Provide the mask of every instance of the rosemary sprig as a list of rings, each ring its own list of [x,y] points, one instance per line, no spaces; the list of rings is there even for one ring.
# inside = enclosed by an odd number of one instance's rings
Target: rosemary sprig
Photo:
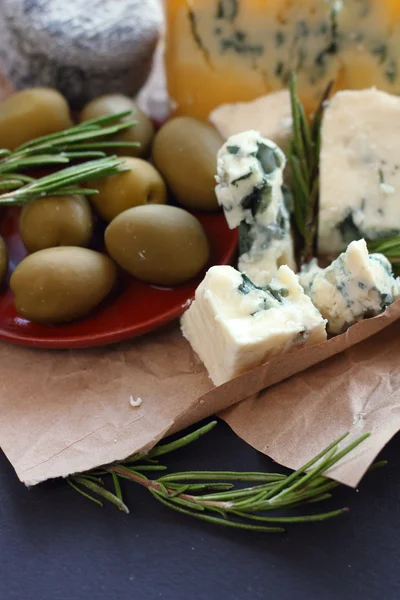
[[[394,273],[400,277],[400,236],[393,236],[386,238],[372,241],[368,241],[368,246],[369,252],[374,253],[380,253],[384,255],[391,261],[393,268]]]
[[[32,181],[13,191],[4,193],[0,195],[0,205],[23,205],[36,198],[51,195],[78,194],[83,192],[86,195],[99,193],[96,189],[85,188],[84,190],[77,186],[81,183],[85,183],[91,180],[112,175],[123,171],[123,161],[115,156],[106,158],[102,158],[65,168],[57,172]],[[0,179],[0,190],[2,187],[2,183]]]
[[[290,84],[290,91],[293,126],[293,136],[289,148],[288,159],[292,173],[292,190],[294,206],[294,215],[296,226],[303,241],[303,246],[300,253],[300,260],[301,264],[309,261],[316,253],[316,239],[318,220],[319,172],[319,160],[321,140],[321,125],[325,103],[331,92],[333,83],[329,84],[322,98],[319,106],[311,122],[307,118],[303,106],[297,95],[297,77],[293,73]]]
[[[173,442],[158,445],[146,454],[136,454],[121,462],[78,475],[70,476],[67,480],[71,487],[87,498],[102,506],[102,500],[110,502],[123,512],[129,512],[122,495],[120,480],[125,480],[138,484],[147,489],[153,497],[167,507],[181,513],[210,523],[241,530],[268,532],[283,532],[283,524],[322,521],[341,515],[350,509],[344,508],[315,514],[293,515],[282,514],[281,512],[331,499],[331,491],[340,484],[326,478],[327,471],[367,438],[369,434],[365,434],[344,448],[339,450],[339,445],[348,434],[343,435],[301,468],[288,475],[277,473],[209,471],[193,471],[165,474],[155,479],[147,477],[146,472],[167,469],[157,458],[186,446],[213,429],[217,425],[214,421]],[[104,478],[110,481],[112,492],[106,485]],[[242,486],[250,481],[250,486]],[[374,466],[382,466],[383,462]]]
[[[132,147],[140,145],[135,142],[125,142],[106,139],[138,123],[133,120],[121,121],[130,117],[132,112],[126,111],[114,115],[110,115],[81,123],[66,130],[29,141],[13,151],[0,149],[0,204],[13,205],[24,204],[37,197],[50,195],[83,192],[77,185],[97,178],[115,174],[121,170],[122,161],[115,156],[107,157],[106,151],[119,147]],[[51,175],[36,179],[26,174],[26,170],[39,167],[58,167],[67,165],[76,160],[86,160],[83,164],[67,167]],[[85,189],[85,194],[95,194],[97,190]]]

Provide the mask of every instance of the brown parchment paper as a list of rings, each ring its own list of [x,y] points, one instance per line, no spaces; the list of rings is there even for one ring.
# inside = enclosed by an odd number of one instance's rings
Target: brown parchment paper
[[[227,410],[221,415],[232,428],[242,439],[280,463],[296,470],[345,432],[351,432],[341,446],[368,432],[373,435],[329,472],[330,476],[343,483],[355,487],[379,452],[400,428],[400,321],[377,335],[318,365]]]
[[[22,481],[31,486],[46,479],[86,470],[105,463],[124,458],[134,452],[151,447],[163,436],[220,411],[351,347],[355,347],[356,362],[344,354],[347,378],[351,383],[352,399],[357,398],[357,390],[365,390],[365,370],[375,377],[376,393],[386,405],[396,398],[381,381],[382,362],[395,373],[400,357],[400,348],[396,342],[400,327],[396,325],[389,328],[389,338],[373,337],[369,346],[363,341],[400,319],[400,301],[382,315],[353,326],[347,333],[321,344],[279,357],[217,388],[213,387],[203,366],[181,335],[177,325],[124,344],[98,349],[66,351],[47,351],[0,344],[0,444]],[[289,411],[274,410],[280,418],[276,429],[271,428],[267,393],[254,408],[253,420],[246,412],[244,419],[239,418],[248,403],[226,417],[240,435],[261,450],[269,454],[269,431],[274,431],[276,459],[289,466],[295,456],[303,463],[303,457],[309,457],[310,448],[329,436],[332,430],[347,430],[351,421],[358,418],[361,395],[358,403],[348,399],[345,403],[346,411],[338,400],[337,363],[329,361],[320,366],[324,373],[324,394],[315,393],[322,376],[318,370],[314,384],[313,369],[305,375],[293,377],[285,383],[283,399],[293,398]],[[308,405],[308,421],[316,421],[312,440],[302,435],[304,405]],[[363,455],[359,461],[353,460],[351,472],[354,481],[358,481],[368,465]],[[334,426],[319,418],[322,403],[335,408],[329,413],[336,421]],[[380,412],[374,411],[369,422],[379,433],[381,427]],[[383,445],[380,433],[370,442],[377,453]],[[134,409],[129,403],[130,395],[143,398],[141,406]],[[298,435],[285,437],[284,432],[292,433],[294,421],[300,429]],[[271,391],[279,408],[280,385]],[[376,347],[377,363],[372,359],[371,348]],[[384,351],[387,339],[391,340],[390,352]],[[278,454],[278,449],[286,453],[284,461]],[[394,429],[400,428],[400,415]],[[259,423],[253,432],[251,423]],[[265,421],[265,430],[259,427]],[[307,386],[304,377],[310,378]]]
[[[375,456],[393,434],[400,430],[400,417],[398,407],[400,383],[397,373],[399,363],[400,305],[399,301],[380,316],[353,326],[347,333],[322,344],[279,357],[220,387],[214,388],[204,369],[175,324],[163,330],[117,346],[90,350],[58,351],[35,350],[0,343],[0,444],[24,484],[33,485],[51,477],[64,476],[123,458],[134,452],[151,447],[164,436],[210,415],[223,411],[222,416],[243,439],[286,466],[297,467],[349,428],[353,436],[367,429],[374,434],[351,459],[334,470],[332,477],[355,486]],[[140,95],[140,105],[161,120],[167,112],[167,106],[160,48],[149,86]],[[12,88],[0,76],[0,98],[9,94]],[[134,409],[130,404],[130,396],[143,398],[141,406]]]

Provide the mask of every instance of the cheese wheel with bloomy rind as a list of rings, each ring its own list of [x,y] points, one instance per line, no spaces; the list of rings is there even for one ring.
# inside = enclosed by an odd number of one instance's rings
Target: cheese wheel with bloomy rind
[[[0,5],[0,60],[4,73],[17,89],[37,85],[53,87],[61,91],[74,108],[79,108],[90,99],[111,92],[134,96],[143,85],[150,71],[153,53],[157,43],[162,22],[162,10],[158,0],[125,0],[121,1],[99,0],[1,0]]]

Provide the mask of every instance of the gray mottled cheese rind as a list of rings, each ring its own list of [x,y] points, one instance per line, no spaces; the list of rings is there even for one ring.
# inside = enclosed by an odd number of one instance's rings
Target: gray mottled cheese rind
[[[350,243],[346,251],[342,254],[325,269],[320,268],[315,260],[303,268],[299,277],[300,283],[316,307],[328,322],[328,332],[335,334],[342,333],[351,325],[367,317],[375,316],[381,313],[391,304],[400,297],[400,279],[395,279],[393,275],[391,265],[387,258],[380,254],[369,254],[365,240],[361,239]]]
[[[301,287],[297,277],[289,267],[281,266],[276,276],[265,289],[258,288],[239,272],[230,266],[213,266],[208,272],[196,291],[195,299],[181,319],[182,332],[206,367],[210,377],[215,385],[219,385],[267,361],[274,356],[294,350],[298,348],[322,342],[326,339],[326,322]]]
[[[66,97],[72,106],[80,108],[87,101],[102,94],[121,93],[134,96],[144,84],[149,74],[155,49],[163,21],[162,9],[159,0],[125,0],[121,1],[105,0],[1,0],[0,5],[0,60],[3,72],[17,89],[32,86],[42,86],[55,87]]]
[[[292,239],[290,229],[290,218],[283,191],[283,172],[286,162],[284,154],[275,143],[262,137],[258,132],[251,130],[230,137],[219,151],[217,161],[216,194],[219,203],[223,208],[229,228],[239,227],[239,270],[247,275],[258,285],[265,285],[277,271],[280,265],[286,264],[295,269]]]
[[[247,130],[257,130],[262,137],[272,140],[286,153],[291,139],[293,122],[291,108],[291,103],[289,91],[285,89],[262,96],[252,101],[224,104],[213,110],[209,117],[210,121],[218,131],[224,139]]]
[[[372,240],[400,233],[400,98],[372,88],[367,90],[339,92],[334,96],[325,112],[321,131],[322,139],[320,161],[320,201],[318,247],[321,254],[327,254],[341,251],[352,241],[363,237]]]

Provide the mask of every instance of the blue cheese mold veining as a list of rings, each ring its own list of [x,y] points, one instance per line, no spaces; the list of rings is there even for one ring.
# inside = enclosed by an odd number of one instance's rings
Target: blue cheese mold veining
[[[265,362],[274,356],[326,340],[326,322],[303,290],[295,273],[288,266],[281,266],[276,275],[266,287],[257,287],[245,276],[230,266],[212,266],[197,289],[194,301],[181,319],[182,332],[205,365],[214,384],[220,385],[240,374]]]
[[[335,94],[325,112],[321,133],[319,235],[318,246],[320,254],[328,254],[343,251],[349,242],[363,237],[372,240],[400,234],[400,98],[372,88],[360,91],[345,91]]]
[[[325,269],[320,268],[315,260],[303,267],[299,278],[305,292],[311,299],[314,305],[328,321],[328,332],[332,334],[339,334],[355,323],[367,317],[372,317],[381,313],[390,305],[400,297],[400,279],[393,276],[391,264],[386,257],[381,254],[369,254],[365,240],[361,239],[350,243],[347,249]]]
[[[230,228],[239,227],[239,270],[244,273],[257,285],[266,285],[283,263],[295,269],[292,239],[290,229],[290,216],[288,208],[288,197],[283,186],[283,172],[286,162],[285,155],[275,143],[262,137],[258,132],[251,130],[230,137],[218,153],[217,168],[217,181],[216,192],[219,204],[223,207],[226,219]]]

